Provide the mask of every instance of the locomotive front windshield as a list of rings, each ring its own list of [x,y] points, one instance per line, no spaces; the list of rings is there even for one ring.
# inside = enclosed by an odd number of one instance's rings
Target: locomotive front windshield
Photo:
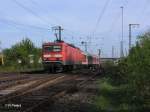
[[[44,46],[44,52],[57,52],[61,51],[61,46],[57,45],[51,45],[49,46]]]

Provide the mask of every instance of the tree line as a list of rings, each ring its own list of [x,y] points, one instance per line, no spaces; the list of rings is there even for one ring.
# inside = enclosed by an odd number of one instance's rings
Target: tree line
[[[21,42],[14,44],[16,45],[11,46],[11,48],[7,48],[3,50],[4,61],[4,65],[3,68],[11,67],[12,68],[15,70],[20,69],[25,69],[38,68],[42,66],[41,61],[41,48],[36,47],[32,41],[28,38],[23,39]]]

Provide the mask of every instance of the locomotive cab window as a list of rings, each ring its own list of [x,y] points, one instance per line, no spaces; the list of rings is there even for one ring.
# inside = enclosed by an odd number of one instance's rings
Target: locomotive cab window
[[[44,52],[57,52],[61,51],[61,46],[57,46],[59,45],[55,46],[57,45],[51,46],[53,45],[49,46],[44,46]]]
[[[51,46],[44,46],[44,52],[49,52],[53,51],[53,47]]]
[[[53,46],[53,51],[59,52],[60,50],[61,52],[61,46]]]

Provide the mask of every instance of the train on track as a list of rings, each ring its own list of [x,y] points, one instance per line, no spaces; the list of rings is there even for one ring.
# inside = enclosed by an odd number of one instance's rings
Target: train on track
[[[77,47],[71,44],[65,42],[60,39],[57,39],[57,40],[53,42],[43,43],[42,48],[42,60],[45,71],[46,70],[51,71],[49,72],[62,71],[71,70],[75,68],[84,67],[94,68],[99,67],[100,59],[98,56],[89,54],[84,52]]]
[[[88,67],[95,68],[99,66],[99,60],[98,56],[93,55],[86,53],[82,51],[78,48],[73,45],[67,43],[63,41],[55,41],[57,42],[52,42],[44,43],[42,49],[42,59],[43,65],[45,70],[49,70],[49,71],[53,72],[57,71],[70,70],[74,68],[83,67]]]

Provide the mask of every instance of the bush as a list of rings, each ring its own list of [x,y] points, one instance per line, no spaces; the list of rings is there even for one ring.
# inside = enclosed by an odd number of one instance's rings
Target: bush
[[[40,48],[36,48],[35,46],[30,39],[26,38],[24,39],[20,42],[14,45],[10,48],[8,49],[4,49],[3,52],[4,56],[4,60],[5,64],[4,67],[8,68],[8,67],[12,68],[10,67],[15,67],[16,71],[18,69],[24,69],[39,68],[43,65],[39,64],[39,60],[41,56],[41,50]],[[31,60],[33,60],[33,63],[30,63]],[[18,63],[19,60],[22,63]]]
[[[139,36],[139,40],[136,45],[136,46],[131,49],[129,54],[128,57],[127,57],[123,59],[119,62],[118,66],[109,66],[106,73],[107,74],[106,79],[101,82],[100,85],[100,93],[97,99],[95,100],[97,108],[103,112],[149,112],[150,110],[150,60],[150,32],[149,32]]]

